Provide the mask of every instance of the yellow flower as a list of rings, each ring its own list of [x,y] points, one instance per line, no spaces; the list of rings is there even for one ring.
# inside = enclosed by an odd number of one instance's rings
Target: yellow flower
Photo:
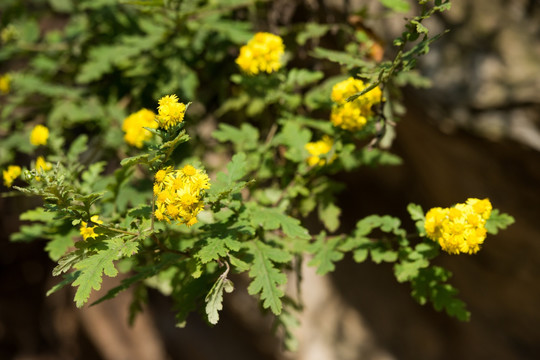
[[[80,232],[83,238],[83,240],[87,240],[89,238],[96,238],[97,235],[94,230],[97,226],[96,225],[92,226],[88,226],[88,222],[81,221]],[[99,220],[99,216],[95,215],[90,218],[90,219],[92,223],[99,224],[103,224],[103,221]]]
[[[128,144],[138,148],[142,148],[144,142],[152,138],[152,133],[144,128],[157,128],[158,124],[155,120],[156,115],[152,111],[143,108],[137,112],[133,113],[123,120],[122,130],[125,132],[124,139]]]
[[[284,53],[284,47],[283,40],[278,36],[270,33],[260,32],[255,34],[253,38],[245,45],[241,47],[239,56],[237,57],[236,62],[245,73],[252,75],[262,72],[271,73],[277,71],[282,66],[281,59]]]
[[[46,127],[42,125],[36,125],[31,132],[30,136],[30,140],[31,144],[36,146],[41,145],[46,145],[49,135],[49,129]]]
[[[158,114],[157,119],[160,127],[167,130],[171,127],[175,126],[183,121],[186,109],[186,104],[179,102],[178,97],[174,95],[167,95],[161,98],[158,102]]]
[[[154,186],[155,204],[156,208],[153,214],[157,220],[170,222],[174,220],[189,227],[197,222],[196,217],[199,212],[203,209],[204,203],[202,199],[204,190],[210,187],[208,176],[201,170],[196,168],[191,165],[186,165],[180,170],[174,170],[170,167],[160,170],[156,173]]]
[[[381,91],[379,87],[374,88],[365,94],[350,102],[345,101],[351,96],[362,91],[368,87],[363,81],[351,77],[337,84],[332,88],[331,98],[335,103],[332,109],[331,116],[331,122],[336,126],[351,131],[357,131],[363,128],[367,122],[369,117],[373,115],[372,106],[378,104],[383,100]]]
[[[14,165],[9,165],[7,169],[8,170],[3,170],[3,175],[4,183],[7,187],[11,187],[12,184],[15,179],[20,176],[22,171],[20,166]]]
[[[9,93],[10,89],[10,85],[11,79],[8,73],[3,75],[0,75],[0,93],[5,94]]]
[[[330,152],[332,148],[333,144],[333,140],[328,136],[324,135],[321,140],[314,142],[310,142],[305,145],[306,150],[312,155],[307,158],[308,165],[313,166],[317,165],[322,166],[326,164],[326,160],[323,156]],[[328,163],[332,163],[336,157],[335,153],[329,160]]]
[[[451,254],[467,253],[472,254],[480,250],[480,245],[484,242],[487,232],[485,226],[487,220],[491,214],[492,207],[489,199],[485,199],[481,200],[473,198],[469,198],[465,203],[461,203],[449,208],[441,208],[439,207],[431,209],[427,212],[424,226],[427,236],[431,239],[438,242],[443,250]]]
[[[52,164],[48,162],[46,162],[44,158],[41,156],[40,156],[36,159],[35,168],[38,174],[43,174],[43,173],[52,169]],[[36,176],[36,180],[39,181],[42,179],[38,176]]]

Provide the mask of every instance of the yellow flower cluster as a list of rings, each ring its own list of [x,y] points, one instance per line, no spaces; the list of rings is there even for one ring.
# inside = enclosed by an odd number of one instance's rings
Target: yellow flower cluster
[[[87,240],[89,238],[94,238],[99,235],[97,234],[96,234],[94,230],[97,226],[97,225],[92,226],[88,226],[88,222],[81,221],[80,232],[83,238],[83,240]],[[90,218],[91,222],[95,223],[96,224],[103,224],[103,221],[99,220],[99,215],[95,215]]]
[[[52,164],[48,162],[46,162],[44,158],[40,156],[36,159],[35,168],[37,173],[39,174],[43,174],[43,173],[52,169]],[[36,176],[35,180],[39,181],[41,180],[40,176]]]
[[[175,126],[183,121],[186,108],[186,104],[179,102],[178,97],[174,95],[167,95],[158,100],[158,114],[157,119],[160,127],[166,130],[171,127]]]
[[[345,101],[347,98],[363,90],[369,86],[362,81],[351,77],[333,86],[331,97],[335,104],[332,109],[331,116],[331,121],[334,125],[350,131],[357,131],[363,128],[367,122],[368,118],[373,115],[372,106],[381,102],[382,97],[382,93],[379,87],[376,87],[365,94],[350,102]]]
[[[0,93],[5,94],[9,93],[10,89],[10,85],[11,79],[8,73],[3,75],[0,75]]]
[[[170,222],[171,220],[175,220],[182,224],[189,226],[193,225],[198,222],[196,216],[204,208],[204,203],[201,199],[205,190],[210,188],[209,178],[202,170],[197,169],[190,165],[186,165],[180,170],[173,170],[171,166],[160,170],[155,174],[155,181],[153,191],[156,198],[154,215],[157,220]]]
[[[144,142],[148,140],[152,137],[152,133],[144,128],[157,128],[158,124],[155,120],[156,116],[154,112],[143,108],[124,119],[122,126],[122,130],[125,132],[124,139],[129,145],[134,146],[138,148],[142,148]]]
[[[3,170],[3,175],[4,183],[7,187],[11,187],[12,184],[15,179],[20,176],[22,171],[20,166],[14,165],[9,165],[7,169],[8,170]]]
[[[305,145],[306,150],[312,155],[307,158],[308,165],[312,166],[318,165],[322,166],[326,164],[326,158],[322,157],[325,155],[331,150],[334,143],[332,139],[328,136],[324,135],[321,140],[314,142],[310,142]],[[336,157],[335,153],[329,160],[328,163],[332,163]]]
[[[42,125],[36,125],[31,132],[30,136],[30,140],[31,144],[35,146],[42,145],[46,145],[49,135],[49,130],[46,126]]]
[[[236,60],[236,62],[245,73],[252,75],[262,72],[271,73],[276,71],[282,66],[281,59],[284,53],[284,46],[282,38],[273,34],[264,32],[260,32],[255,34],[253,38],[245,45],[241,47],[239,56]]]
[[[451,254],[467,253],[470,254],[476,253],[480,249],[480,245],[484,242],[486,235],[485,223],[491,214],[492,206],[488,198],[481,200],[474,198],[469,198],[465,203],[461,203],[449,208],[436,208],[430,209],[426,215],[425,228],[428,237],[438,242],[443,250]]]

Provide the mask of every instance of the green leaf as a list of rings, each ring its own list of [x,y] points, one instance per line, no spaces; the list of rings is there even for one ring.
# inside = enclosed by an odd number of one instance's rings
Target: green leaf
[[[318,209],[318,214],[319,218],[323,223],[326,228],[331,232],[338,230],[340,224],[339,217],[341,213],[341,209],[333,203],[320,203]]]
[[[224,123],[220,123],[217,131],[212,132],[212,136],[219,141],[224,142],[229,141],[236,145],[235,146],[236,150],[240,152],[246,150],[251,150],[256,149],[259,145],[258,141],[259,139],[259,132],[256,128],[251,125],[247,123],[243,123],[239,129],[235,127]]]
[[[173,264],[178,261],[178,256],[175,254],[166,254],[162,256],[161,260],[153,264],[135,269],[136,273],[135,275],[128,278],[122,280],[121,285],[118,286],[111,289],[103,296],[99,299],[92,303],[91,306],[98,304],[106,300],[111,299],[115,297],[121,292],[127,289],[134,284],[156,275]]]
[[[248,288],[248,293],[251,295],[259,294],[265,309],[270,308],[273,313],[277,315],[281,314],[282,306],[281,297],[284,297],[284,292],[280,287],[286,284],[287,280],[286,275],[275,268],[271,260],[268,250],[269,246],[257,240],[249,243],[249,248],[250,252],[253,256],[253,263],[249,275],[253,279]],[[274,257],[271,259],[275,261]]]
[[[49,212],[45,211],[45,209],[41,207],[37,207],[34,209],[25,211],[25,212],[20,215],[20,220],[31,221],[38,221],[46,223],[52,222],[54,219],[55,215],[53,212]]]
[[[217,259],[226,257],[228,252],[223,239],[215,237],[210,237],[205,239],[205,244],[197,254],[201,262],[204,264]]]
[[[148,164],[148,160],[150,156],[150,154],[141,154],[143,155],[139,155],[127,158],[121,160],[120,165],[124,167],[127,167],[132,166],[138,164]]]
[[[409,11],[410,9],[410,4],[405,0],[379,0],[381,3],[383,5],[389,9],[396,12],[400,12],[404,13]]]
[[[499,229],[506,229],[507,227],[515,222],[515,219],[509,215],[504,213],[500,213],[498,209],[493,209],[489,218],[486,222],[485,226],[488,233],[495,235],[498,233]]]
[[[76,306],[80,308],[87,302],[92,289],[100,291],[102,279],[102,273],[110,277],[115,277],[118,273],[113,262],[119,258],[120,254],[120,250],[123,245],[123,240],[115,239],[120,241],[110,240],[105,241],[108,249],[99,251],[95,254],[90,256],[75,264],[74,268],[81,271],[81,275],[72,284],[72,286],[78,286],[75,297]]]
[[[292,238],[310,239],[311,237],[307,229],[306,229],[300,225],[300,221],[285,214],[277,208],[267,208],[258,206],[251,203],[249,205],[249,211],[251,224],[255,227],[261,226],[264,230],[273,230],[281,228],[286,235]]]
[[[311,23],[307,23],[304,29],[297,34],[296,39],[297,43],[302,46],[306,43],[308,39],[318,38],[326,34],[331,28],[328,24]]]
[[[467,311],[465,303],[456,297],[458,291],[446,282],[451,276],[451,272],[440,267],[420,268],[418,275],[411,280],[412,292],[412,296],[422,305],[429,301],[433,303],[434,308],[438,311],[445,310],[448,315],[455,317],[462,321],[468,321],[471,314]]]
[[[219,321],[219,311],[223,309],[223,290],[229,293],[233,291],[234,287],[232,281],[223,276],[220,276],[217,281],[216,281],[207,295],[205,299],[206,305],[205,310],[208,317],[209,322],[214,325]]]
[[[68,274],[64,275],[64,280],[57,284],[47,291],[46,296],[49,296],[54,293],[58,291],[67,285],[72,283],[74,281],[80,276],[81,272],[79,271],[75,271]]]
[[[422,258],[414,261],[405,261],[394,265],[394,271],[396,278],[398,282],[402,282],[409,281],[417,277],[420,269],[428,266],[430,262],[426,259]]]
[[[411,219],[415,221],[415,225],[418,233],[421,236],[425,236],[425,227],[424,229],[425,217],[424,212],[421,206],[412,203],[407,206],[407,210],[409,213],[411,217]]]
[[[274,141],[275,143],[285,145],[287,149],[285,156],[289,159],[296,162],[304,162],[307,154],[307,150],[305,150],[305,145],[311,140],[312,134],[310,130],[302,127],[297,123],[290,121],[285,121],[284,125],[281,131],[275,136]]]
[[[323,73],[319,71],[312,71],[305,69],[300,69],[294,68],[288,71],[287,78],[284,85],[288,87],[304,87],[308,85],[316,82],[320,80],[324,77]]]
[[[329,272],[334,271],[335,267],[334,263],[340,260],[344,257],[344,254],[337,249],[341,239],[336,237],[329,239],[326,238],[326,234],[323,232],[317,236],[316,242],[311,246],[311,252],[315,255],[308,264],[310,266],[316,266],[317,268],[316,274],[323,275]]]
[[[45,250],[49,253],[49,257],[54,261],[56,261],[60,259],[70,247],[74,245],[73,237],[79,234],[77,230],[69,232],[68,234],[55,234],[51,240],[46,244]]]
[[[313,50],[312,57],[323,59],[338,63],[350,69],[357,67],[364,68],[368,69],[373,67],[372,64],[359,58],[344,52],[326,49],[318,47]]]
[[[227,173],[219,172],[216,177],[216,181],[213,182],[211,187],[207,192],[209,202],[214,202],[224,198],[230,195],[238,192],[249,183],[243,181],[239,182],[239,180],[245,176],[247,172],[246,154],[241,152],[234,155],[227,167]]]
[[[379,243],[375,243],[371,248],[370,254],[371,254],[372,261],[378,264],[382,262],[395,262],[398,258],[398,252],[388,248]]]

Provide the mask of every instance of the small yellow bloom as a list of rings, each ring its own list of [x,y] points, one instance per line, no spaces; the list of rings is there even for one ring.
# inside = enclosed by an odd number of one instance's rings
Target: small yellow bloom
[[[317,165],[322,166],[326,164],[326,160],[323,156],[329,153],[333,146],[333,141],[328,135],[324,135],[321,140],[314,142],[310,142],[305,145],[306,150],[310,153],[311,156],[307,158],[307,161],[310,166],[314,166]],[[336,157],[335,153],[329,160],[328,163],[332,163]]]
[[[44,158],[41,156],[39,156],[36,161],[35,166],[36,172],[39,174],[43,174],[43,173],[52,169],[52,164],[48,162],[46,162]],[[38,176],[36,176],[36,180],[39,181],[42,179]]]
[[[186,104],[179,102],[178,97],[174,95],[167,95],[158,100],[158,114],[157,119],[160,127],[166,129],[166,130],[181,123],[183,121],[186,109]]]
[[[241,47],[239,56],[236,60],[236,62],[243,71],[248,74],[253,75],[263,72],[270,73],[277,71],[282,65],[281,60],[284,53],[284,47],[283,40],[278,36],[270,33],[260,32],[255,34],[253,38],[245,45]]]
[[[428,237],[433,240],[439,243],[442,249],[451,254],[467,253],[472,254],[480,250],[480,245],[484,242],[487,232],[485,226],[487,220],[490,216],[492,207],[489,199],[478,200],[474,198],[470,198],[464,203],[457,204],[450,208],[433,208],[427,212],[425,222],[425,230]]]
[[[9,165],[7,169],[8,170],[3,170],[3,175],[4,183],[7,187],[11,187],[13,182],[16,178],[20,176],[22,171],[20,166],[14,165]]]
[[[196,215],[204,208],[203,195],[203,190],[210,187],[208,176],[201,170],[196,168],[191,165],[186,165],[180,170],[174,170],[170,167],[165,168],[158,171],[155,176],[154,190],[156,211],[154,211],[154,215],[157,220],[170,222],[174,220],[181,224],[185,224],[191,226],[197,222]]]
[[[31,132],[30,136],[30,140],[31,144],[36,146],[41,145],[46,145],[49,135],[49,129],[46,127],[42,125],[36,125]]]
[[[88,226],[88,222],[81,221],[80,232],[80,233],[83,237],[83,240],[87,240],[89,238],[96,238],[97,235],[94,230],[97,226],[97,225],[92,226]],[[99,220],[99,216],[95,215],[90,218],[90,219],[92,223],[99,224],[103,224],[103,221]]]
[[[3,74],[5,75],[0,75],[0,93],[5,94],[9,93],[10,89],[11,78],[10,78],[9,74]]]
[[[147,109],[142,109],[137,112],[130,115],[123,120],[122,130],[125,132],[124,139],[128,144],[138,148],[142,148],[144,142],[152,138],[152,133],[144,128],[157,128],[158,124],[155,120],[156,114]]]
[[[346,101],[349,97],[366,89],[369,85],[364,84],[362,80],[351,78],[338,83],[332,88],[331,98],[335,103],[332,109],[331,116],[331,122],[336,126],[351,131],[357,131],[363,128],[367,122],[369,117],[373,115],[372,106],[378,104],[383,100],[381,91],[379,87],[374,88],[365,94],[350,102]]]

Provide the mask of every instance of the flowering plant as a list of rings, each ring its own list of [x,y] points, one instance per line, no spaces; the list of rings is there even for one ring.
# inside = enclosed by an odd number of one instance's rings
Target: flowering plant
[[[421,303],[432,302],[436,308],[465,321],[470,315],[448,281],[448,272],[431,262],[442,250],[452,254],[478,252],[487,234],[510,225],[514,219],[493,209],[489,200],[470,199],[449,209],[434,208],[425,215],[420,206],[412,204],[407,208],[417,227],[411,234],[395,216],[368,215],[358,220],[352,233],[340,232],[340,212],[335,197],[341,186],[331,175],[367,166],[397,165],[401,159],[387,151],[400,110],[398,86],[423,81],[413,70],[417,58],[427,52],[433,38],[421,21],[450,7],[450,1],[420,1],[421,13],[407,21],[404,34],[393,42],[397,49],[390,60],[374,59],[370,50],[376,43],[363,31],[343,26],[338,33],[348,41],[336,50],[313,46],[322,36],[332,36],[328,24],[309,23],[299,29],[282,29],[282,35],[252,31],[252,24],[235,17],[234,10],[246,8],[243,2],[232,1],[232,8],[210,1],[200,13],[175,1],[149,11],[108,1],[81,1],[64,10],[73,16],[61,33],[6,35],[6,44],[0,51],[0,58],[29,57],[33,48],[48,49],[21,71],[10,72],[9,83],[2,79],[4,131],[2,164],[4,184],[20,193],[43,198],[43,204],[21,214],[21,219],[35,221],[32,227],[23,224],[12,240],[46,240],[45,249],[57,264],[52,274],[63,278],[49,291],[49,295],[68,285],[76,287],[75,302],[79,308],[88,302],[92,290],[100,290],[103,276],[116,277],[121,270],[131,275],[94,303],[111,298],[132,285],[139,288],[131,309],[134,316],[145,299],[144,290],[154,286],[173,298],[179,325],[193,310],[202,309],[209,323],[217,324],[225,293],[235,290],[231,278],[235,273],[248,279],[247,292],[259,299],[262,307],[275,315],[277,324],[285,329],[288,346],[295,347],[290,334],[298,301],[283,288],[294,272],[293,261],[307,256],[320,275],[330,272],[347,253],[357,261],[392,262],[397,281],[410,283],[413,296]],[[339,71],[339,75],[293,66],[292,56],[304,45],[314,59]],[[115,21],[99,28],[92,23],[114,7]],[[315,216],[323,229],[316,233],[304,223],[309,216]],[[40,114],[38,125],[31,124],[32,115]],[[22,153],[34,161],[19,160]],[[44,106],[35,106],[36,97]]]

